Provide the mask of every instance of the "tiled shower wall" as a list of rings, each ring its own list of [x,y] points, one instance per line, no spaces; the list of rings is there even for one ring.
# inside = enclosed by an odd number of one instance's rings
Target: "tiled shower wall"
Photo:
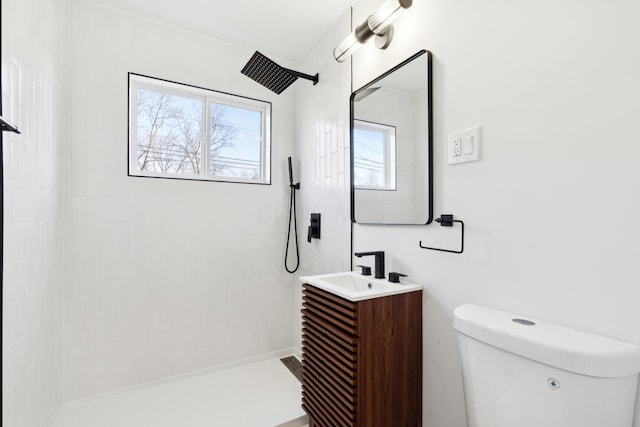
[[[239,72],[254,52],[79,0],[72,2],[72,125],[71,228],[68,238],[68,283],[65,313],[65,398],[71,400],[292,347],[292,277],[284,272],[283,263],[286,233],[287,176],[286,157],[293,154],[293,91],[275,95]],[[255,185],[127,177],[127,72],[132,72],[266,100],[272,102],[272,185]]]
[[[2,426],[50,427],[62,405],[63,270],[66,184],[68,145],[66,138],[67,100],[65,95],[67,0],[3,0],[2,5],[2,93],[3,115],[19,126],[23,133],[19,135],[5,132],[3,136],[4,170],[5,175],[4,204],[3,353]]]
[[[296,276],[345,271],[350,270],[350,229],[349,190],[350,186],[349,169],[349,116],[350,72],[349,62],[337,63],[331,53],[333,48],[350,29],[350,14],[346,13],[331,31],[309,51],[295,67],[309,73],[319,73],[319,83],[315,86],[300,84],[296,89],[295,109],[296,127],[296,169],[293,174],[300,177],[301,187],[299,194],[300,208],[298,214],[301,251],[301,264]],[[322,214],[321,239],[307,243],[306,236],[311,212]],[[300,325],[300,304],[301,298],[300,283],[296,282],[294,335],[297,348],[301,348]]]

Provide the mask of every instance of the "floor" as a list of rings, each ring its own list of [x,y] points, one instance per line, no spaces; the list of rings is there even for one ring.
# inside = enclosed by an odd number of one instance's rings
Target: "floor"
[[[224,427],[290,427],[305,426],[308,422],[301,406],[301,384],[279,359],[272,359],[247,365],[123,393],[68,406],[64,411],[56,427],[205,427],[219,426]]]

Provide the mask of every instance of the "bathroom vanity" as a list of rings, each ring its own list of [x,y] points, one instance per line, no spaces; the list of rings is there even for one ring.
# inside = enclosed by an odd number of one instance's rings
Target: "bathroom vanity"
[[[302,325],[303,341],[303,392],[302,405],[309,417],[311,427],[358,426],[422,426],[422,287],[415,285],[390,284],[382,280],[364,278],[353,282],[353,289],[343,292],[349,299],[319,287],[313,278],[300,278],[303,283]],[[353,275],[337,278],[346,283],[358,276]]]

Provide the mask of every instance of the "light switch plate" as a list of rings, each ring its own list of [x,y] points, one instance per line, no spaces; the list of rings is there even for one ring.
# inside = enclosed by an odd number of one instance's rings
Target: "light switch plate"
[[[448,135],[448,164],[460,164],[480,160],[480,127],[476,127],[455,132]]]

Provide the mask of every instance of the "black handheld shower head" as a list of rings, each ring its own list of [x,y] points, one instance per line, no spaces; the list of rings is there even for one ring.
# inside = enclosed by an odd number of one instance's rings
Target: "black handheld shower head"
[[[291,185],[293,184],[293,180],[292,163],[292,158],[290,157],[288,157],[288,164],[289,180]]]
[[[303,78],[313,81],[314,85],[317,84],[319,75],[317,73],[313,76],[282,67],[259,52],[257,50],[240,72],[249,77],[277,94],[281,93],[299,78]]]
[[[300,189],[300,183],[298,183],[294,184],[293,179],[292,159],[291,157],[288,157],[288,162],[289,180],[290,182],[289,187],[296,189]]]

